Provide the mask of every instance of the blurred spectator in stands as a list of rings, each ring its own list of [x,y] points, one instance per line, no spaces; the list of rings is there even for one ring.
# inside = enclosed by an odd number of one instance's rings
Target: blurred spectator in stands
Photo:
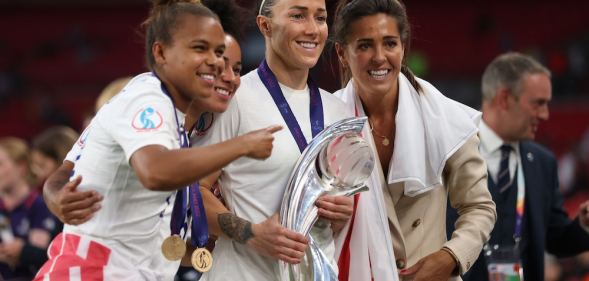
[[[574,144],[573,148],[559,159],[559,168],[558,173],[561,186],[561,190],[566,197],[564,206],[570,217],[574,217],[578,210],[579,203],[589,200],[589,128],[578,143]]]
[[[133,77],[127,76],[129,77],[121,77],[114,80],[107,85],[102,91],[99,95],[96,100],[94,111],[95,112],[91,113],[85,114],[83,128],[86,128],[89,124],[91,120],[94,116],[104,104],[106,104],[109,100],[120,92]]]
[[[56,226],[56,219],[51,214],[39,194],[31,188],[33,177],[29,167],[29,149],[25,141],[17,138],[0,138],[0,280],[31,280],[35,273],[46,260],[46,250]]]
[[[557,281],[561,280],[562,274],[562,269],[555,256],[554,256],[547,253],[545,255],[545,281]]]
[[[96,101],[95,108],[95,112],[96,112],[113,97],[119,93],[133,77],[122,77],[116,79],[108,84],[102,91],[98,97]]]
[[[37,185],[41,191],[44,182],[62,163],[67,153],[79,137],[78,133],[69,127],[63,126],[57,126],[47,129],[37,136],[36,136],[32,142],[31,163],[31,170],[37,179]]]
[[[520,53],[510,52],[501,55],[494,59],[485,70],[482,81],[483,103],[483,119],[479,133],[481,140],[480,150],[487,161],[489,173],[489,189],[497,206],[498,217],[487,248],[462,280],[481,281],[490,280],[488,269],[493,269],[495,274],[514,274],[500,270],[505,267],[497,267],[497,259],[521,266],[525,280],[544,280],[544,255],[546,250],[559,257],[570,257],[589,250],[589,200],[581,201],[575,208],[578,213],[572,221],[563,208],[563,199],[558,187],[557,161],[551,152],[534,141],[539,124],[550,118],[548,103],[552,100],[551,72],[532,57]]]

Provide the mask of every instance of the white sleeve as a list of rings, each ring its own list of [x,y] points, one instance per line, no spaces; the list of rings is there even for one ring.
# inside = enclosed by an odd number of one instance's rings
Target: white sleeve
[[[73,145],[70,151],[66,154],[65,159],[63,159],[64,162],[67,161],[74,163],[78,160],[81,154],[86,143],[87,138],[92,128],[92,125],[94,121],[94,117],[88,126],[87,126],[79,137]]]
[[[179,148],[179,142],[178,125],[176,119],[175,110],[170,99],[162,93],[152,92],[128,95],[124,98],[120,98],[110,104],[108,108],[99,112],[104,116],[99,116],[98,123],[108,131],[116,142],[121,146],[124,151],[127,161],[129,161],[134,152],[148,145],[161,145],[168,149],[172,149]]]
[[[74,163],[75,163],[77,159],[81,153],[82,150],[77,141],[72,147],[70,151],[67,154],[63,162],[68,161]]]

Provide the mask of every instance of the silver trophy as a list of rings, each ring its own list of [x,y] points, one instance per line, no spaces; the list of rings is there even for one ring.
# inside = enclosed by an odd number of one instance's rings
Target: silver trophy
[[[318,209],[315,205],[315,201],[322,195],[342,195],[349,196],[368,189],[365,183],[374,168],[374,158],[372,150],[366,141],[360,136],[367,117],[345,119],[333,124],[316,136],[302,153],[292,173],[281,205],[280,216],[282,226],[303,234],[309,238],[309,246],[302,264],[291,265],[281,261],[279,269],[282,281],[300,281],[304,280],[323,281],[337,281],[338,277],[330,262],[329,258],[322,252],[317,243],[309,233],[315,222],[326,227],[325,223],[321,219],[318,223]]]

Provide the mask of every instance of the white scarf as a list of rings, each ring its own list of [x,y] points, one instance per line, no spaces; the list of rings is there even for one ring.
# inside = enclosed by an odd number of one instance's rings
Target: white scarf
[[[446,161],[471,137],[477,133],[481,117],[481,113],[471,108],[447,98],[428,82],[416,78],[424,92],[419,94],[401,72],[399,78],[399,94],[394,145],[394,152],[388,172],[388,184],[404,182],[404,195],[412,197],[426,192],[442,185],[442,174]],[[369,191],[361,194],[357,207],[350,239],[350,257],[349,280],[360,281],[370,281],[372,276],[376,281],[396,281],[398,278],[384,197],[383,191],[386,186],[381,180],[380,172],[375,169],[368,181]],[[352,112],[359,116],[366,116],[351,79],[345,88],[334,94],[344,101]],[[339,258],[346,235],[340,235],[341,239],[336,240],[336,257]],[[365,126],[363,134],[371,144],[373,141],[369,126]],[[341,231],[348,232],[349,224]],[[340,272],[347,270],[340,268]]]

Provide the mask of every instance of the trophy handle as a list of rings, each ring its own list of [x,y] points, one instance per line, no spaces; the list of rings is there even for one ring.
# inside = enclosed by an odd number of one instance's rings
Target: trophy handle
[[[309,238],[309,246],[301,264],[289,264],[280,260],[278,267],[280,280],[285,281],[338,281],[337,273],[332,266],[329,259],[321,250],[316,242],[310,234],[310,230],[318,219],[318,209],[315,205],[315,201],[324,194],[349,196],[368,189],[363,180],[372,173],[374,165],[373,153],[369,146],[361,136],[362,129],[368,118],[360,117],[342,120],[331,125],[315,137],[306,148],[298,160],[292,173],[285,191],[280,210],[280,221],[282,226],[301,233]]]
[[[307,270],[301,270],[301,264],[287,264],[286,262],[280,261],[280,280],[287,281],[287,280],[296,281],[338,281],[338,277],[329,260],[317,245],[312,236],[309,236],[309,246],[306,252],[305,258],[302,263]]]
[[[310,241],[308,250],[311,254],[311,261],[310,261],[313,266],[313,281],[338,281],[338,277],[329,260],[316,244],[312,236],[309,236],[309,241]]]

